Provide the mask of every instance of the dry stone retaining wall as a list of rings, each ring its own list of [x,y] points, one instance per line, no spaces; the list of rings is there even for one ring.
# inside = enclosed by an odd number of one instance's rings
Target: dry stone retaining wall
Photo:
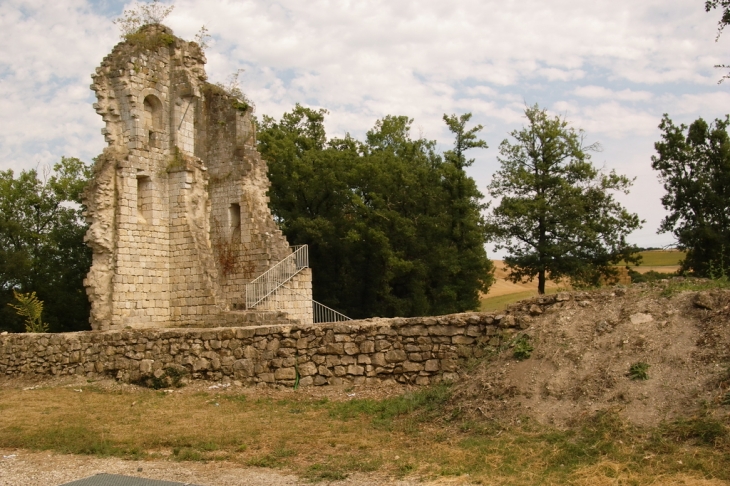
[[[12,334],[0,336],[0,374],[8,376],[33,375],[61,375],[112,376],[125,381],[135,381],[151,377],[163,378],[168,375],[181,372],[191,379],[238,381],[249,385],[261,383],[293,385],[298,375],[301,386],[351,383],[361,384],[387,380],[423,385],[456,378],[460,359],[481,355],[509,341],[518,329],[529,326],[530,316],[467,313],[436,317],[379,319],[313,325],[271,326],[201,329],[138,329],[52,334]]]

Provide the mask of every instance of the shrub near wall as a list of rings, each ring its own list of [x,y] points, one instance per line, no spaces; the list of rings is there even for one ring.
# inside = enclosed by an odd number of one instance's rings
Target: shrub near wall
[[[0,336],[0,373],[7,376],[34,375],[60,375],[111,376],[124,381],[137,381],[150,377],[163,378],[167,374],[178,376],[182,373],[193,379],[214,380],[238,380],[246,384],[263,383],[293,385],[298,377],[300,386],[350,383],[359,384],[387,380],[423,385],[456,378],[459,358],[482,354],[507,342],[519,327],[528,327],[530,318],[480,313],[467,313],[435,317],[379,319],[299,326],[263,326],[239,328],[195,329],[143,329],[112,331],[94,331],[59,334],[11,334]]]

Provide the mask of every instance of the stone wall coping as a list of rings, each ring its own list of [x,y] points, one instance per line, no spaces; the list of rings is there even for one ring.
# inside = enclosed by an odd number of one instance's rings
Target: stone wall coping
[[[291,335],[299,331],[309,331],[318,329],[331,330],[337,334],[345,334],[384,327],[399,328],[411,326],[467,326],[471,324],[493,324],[500,316],[494,313],[468,312],[438,316],[416,317],[372,318],[342,322],[311,324],[275,325],[261,325],[242,327],[185,328],[140,328],[116,330],[95,330],[60,333],[11,333],[0,336],[0,342],[19,339],[39,340],[45,338],[51,340],[84,340],[89,337],[92,341],[103,342],[120,338],[125,341],[135,338],[153,337],[157,339],[172,338],[191,338],[212,339],[224,337],[224,339],[243,338],[276,334]]]

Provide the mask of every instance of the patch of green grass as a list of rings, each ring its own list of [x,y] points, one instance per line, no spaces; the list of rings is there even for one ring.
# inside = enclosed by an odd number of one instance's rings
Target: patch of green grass
[[[403,463],[398,465],[397,472],[398,470],[398,476],[403,477],[409,474],[410,474],[416,470],[416,466],[410,463]]]
[[[186,448],[173,448],[173,459],[180,461],[203,461],[204,459],[203,455],[198,451],[194,449],[185,447]]]
[[[291,449],[284,447],[279,447],[271,453],[249,459],[246,464],[250,466],[269,468],[279,468],[285,465],[283,460],[290,457],[294,456],[298,453]]]
[[[694,278],[676,279],[670,280],[664,289],[662,290],[661,295],[665,297],[670,297],[684,291],[699,291],[730,288],[730,279],[726,277],[715,279],[704,279]]]
[[[636,362],[630,366],[628,373],[629,378],[633,380],[648,380],[648,370],[650,365],[644,362]]]
[[[409,414],[418,413],[420,419],[425,420],[430,416],[440,411],[451,396],[451,385],[444,383],[395,397],[386,398],[382,400],[364,399],[357,399],[344,402],[332,402],[330,408],[330,417],[342,420],[347,420],[355,418],[360,415],[368,415],[373,417],[373,423],[386,428],[390,427],[392,420],[396,417]]]
[[[3,441],[3,447],[26,448],[41,450],[50,450],[67,454],[94,455],[103,457],[114,456],[134,459],[143,458],[146,454],[137,447],[111,440],[102,432],[95,431],[84,426],[66,426],[56,425],[41,429],[28,429],[17,427],[12,430],[10,435],[13,439]]]
[[[315,463],[307,468],[304,474],[305,478],[312,482],[329,481],[338,481],[347,479],[348,475],[342,471],[329,465],[319,463]]]
[[[660,432],[664,437],[667,437],[676,442],[693,441],[706,445],[714,445],[723,439],[728,438],[728,431],[726,426],[718,420],[711,417],[706,417],[694,417],[690,419],[680,419],[663,425]]]

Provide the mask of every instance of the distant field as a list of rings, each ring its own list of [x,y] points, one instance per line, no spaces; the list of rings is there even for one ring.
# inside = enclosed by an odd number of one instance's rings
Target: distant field
[[[640,266],[659,266],[663,267],[672,266],[678,266],[681,260],[685,257],[686,253],[681,251],[671,250],[664,251],[660,250],[655,250],[653,251],[644,251],[639,253],[642,257],[642,261]]]
[[[499,311],[511,304],[537,295],[537,280],[525,283],[514,283],[504,279],[508,274],[504,268],[504,262],[500,260],[493,260],[496,268],[495,274],[496,282],[489,291],[481,300],[480,310],[485,312],[490,311]],[[673,250],[653,250],[640,252],[642,259],[640,266],[636,267],[632,265],[632,269],[641,273],[652,271],[663,273],[673,273],[679,269],[679,263],[685,256],[685,252]],[[558,283],[551,281],[547,281],[546,286],[546,294],[556,293],[560,287],[570,287],[566,282]],[[620,266],[626,266],[625,262]]]

